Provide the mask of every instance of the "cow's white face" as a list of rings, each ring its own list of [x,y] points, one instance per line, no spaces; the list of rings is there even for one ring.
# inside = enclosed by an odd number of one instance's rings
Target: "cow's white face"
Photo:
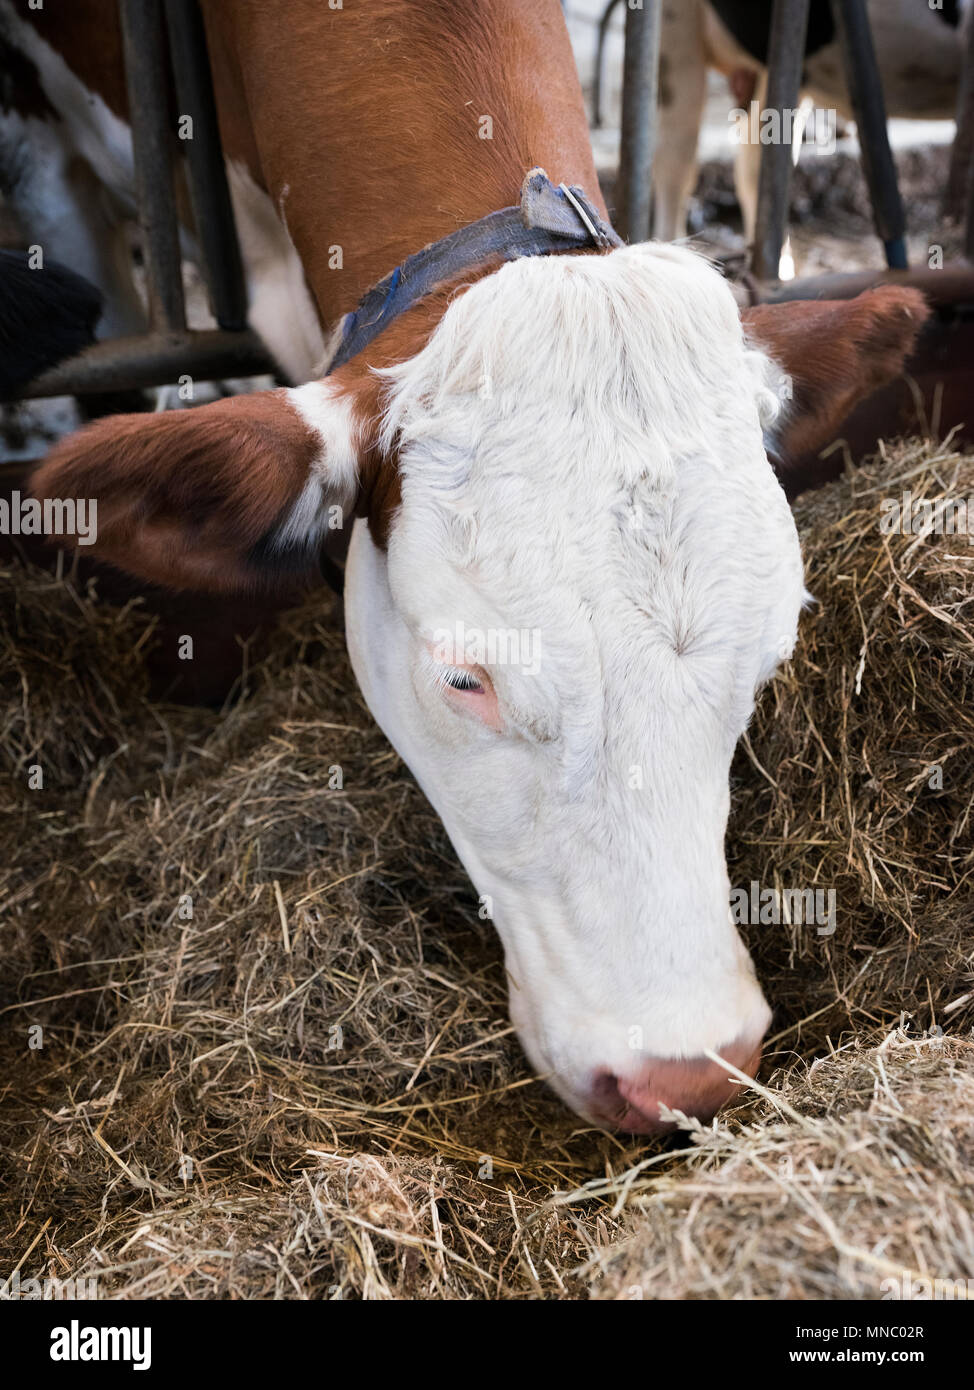
[[[424,350],[387,373],[388,402],[378,447],[372,437],[376,385],[357,369],[296,388],[235,397],[193,410],[109,417],[62,441],[30,480],[36,498],[99,497],[97,556],[158,585],[231,592],[308,567],[336,510],[382,502],[398,457],[403,501],[384,552],[357,523],[346,580],[352,660],[370,707],[436,806],[499,930],[507,952],[513,1017],[532,1061],[581,1114],[637,1130],[658,1126],[662,1105],[707,1115],[729,1094],[727,1072],[702,1055],[710,1049],[747,1069],[769,1020],[767,1009],[730,919],[723,847],[731,756],[760,684],[792,646],[803,592],[797,532],[764,450],[762,433],[788,389],[781,372],[745,344],[732,293],[708,264],[684,249],[655,244],[595,255],[518,261],[479,281],[449,307]],[[775,445],[792,461],[831,442],[854,404],[901,374],[929,310],[916,289],[886,285],[850,300],[759,306],[747,314],[748,328],[790,371],[802,406],[778,424]]]
[[[386,438],[399,444],[403,501],[384,554],[357,523],[347,571],[347,618],[352,662],[370,708],[438,811],[506,947],[512,1016],[529,1057],[569,1104],[586,1117],[652,1130],[660,1103],[709,1114],[730,1091],[726,1074],[699,1059],[708,1048],[746,1067],[766,1031],[770,1014],[729,914],[724,846],[730,761],[760,685],[791,650],[804,592],[797,531],[765,453],[762,432],[783,394],[781,379],[764,356],[746,347],[732,293],[708,263],[684,249],[659,245],[593,256],[519,261],[478,282],[451,306],[424,352],[392,372]]]

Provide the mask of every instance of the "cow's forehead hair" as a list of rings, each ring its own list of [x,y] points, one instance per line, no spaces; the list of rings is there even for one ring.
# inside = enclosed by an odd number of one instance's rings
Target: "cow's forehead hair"
[[[392,531],[390,559],[409,561],[397,569],[400,597],[417,610],[426,606],[433,582],[445,601],[462,605],[464,577],[481,598],[502,594],[525,622],[541,602],[550,621],[559,594],[568,605],[609,588],[637,593],[690,530],[701,537],[684,558],[718,569],[744,534],[752,568],[772,570],[795,532],[763,447],[762,429],[774,415],[787,388],[766,356],[746,345],[730,288],[707,261],[682,247],[636,246],[607,255],[515,261],[456,297],[423,352],[387,373],[386,444],[399,443],[403,506]]]
[[[463,480],[463,458],[473,467],[484,449],[491,452],[491,462],[534,445],[550,457],[558,449],[577,469],[585,445],[594,471],[614,470],[619,482],[636,481],[650,467],[662,477],[681,457],[711,454],[723,459],[728,441],[738,448],[752,441],[776,414],[785,391],[783,379],[761,352],[747,349],[734,296],[718,272],[701,255],[670,244],[645,244],[599,255],[526,258],[503,267],[456,296],[422,352],[388,370],[382,444],[399,444],[404,473],[420,466],[431,484],[453,491]],[[426,450],[409,450],[412,443],[427,443]]]

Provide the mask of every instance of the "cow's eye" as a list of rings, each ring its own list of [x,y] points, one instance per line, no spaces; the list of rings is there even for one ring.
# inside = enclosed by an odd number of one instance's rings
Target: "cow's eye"
[[[431,661],[435,682],[443,698],[451,708],[466,716],[472,716],[497,733],[502,732],[504,727],[497,695],[489,673],[479,666],[453,665]]]
[[[463,668],[448,668],[442,675],[443,682],[455,690],[474,693],[481,693],[485,690],[483,684],[470,670]]]

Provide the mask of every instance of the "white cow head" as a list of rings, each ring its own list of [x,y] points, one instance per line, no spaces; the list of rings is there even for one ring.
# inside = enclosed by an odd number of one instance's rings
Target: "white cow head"
[[[109,527],[99,543],[109,558],[152,579],[245,583],[254,564],[320,538],[327,507],[352,498],[355,462],[367,445],[400,472],[401,499],[380,546],[363,519],[355,524],[345,582],[351,661],[370,709],[435,806],[504,943],[513,1019],[531,1062],[582,1116],[637,1131],[660,1128],[660,1104],[707,1116],[732,1092],[726,1073],[704,1058],[709,1048],[744,1068],[755,1062],[771,1015],[730,915],[724,850],[730,761],[761,685],[793,647],[804,590],[796,526],[766,453],[766,440],[788,410],[789,380],[745,334],[731,290],[711,266],[688,250],[653,244],[597,255],[518,260],[456,296],[423,350],[384,372],[382,419],[366,419],[340,379],[168,416],[107,421],[60,447],[36,480],[42,495],[107,494]],[[847,304],[762,310],[757,326],[797,377],[793,424],[806,432],[812,416],[826,433],[832,387],[842,409],[898,369],[924,311],[910,291],[883,291]],[[811,370],[795,371],[807,350]]]

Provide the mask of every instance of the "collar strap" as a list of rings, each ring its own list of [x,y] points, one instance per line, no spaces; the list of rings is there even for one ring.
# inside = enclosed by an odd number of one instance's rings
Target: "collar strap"
[[[542,168],[534,168],[524,178],[519,205],[496,211],[432,243],[408,258],[364,295],[356,310],[343,319],[338,346],[326,370],[325,376],[343,365],[375,339],[396,318],[444,282],[497,256],[505,260],[579,249],[588,244],[603,252],[624,245],[620,237],[600,216],[579,187],[553,186]]]

